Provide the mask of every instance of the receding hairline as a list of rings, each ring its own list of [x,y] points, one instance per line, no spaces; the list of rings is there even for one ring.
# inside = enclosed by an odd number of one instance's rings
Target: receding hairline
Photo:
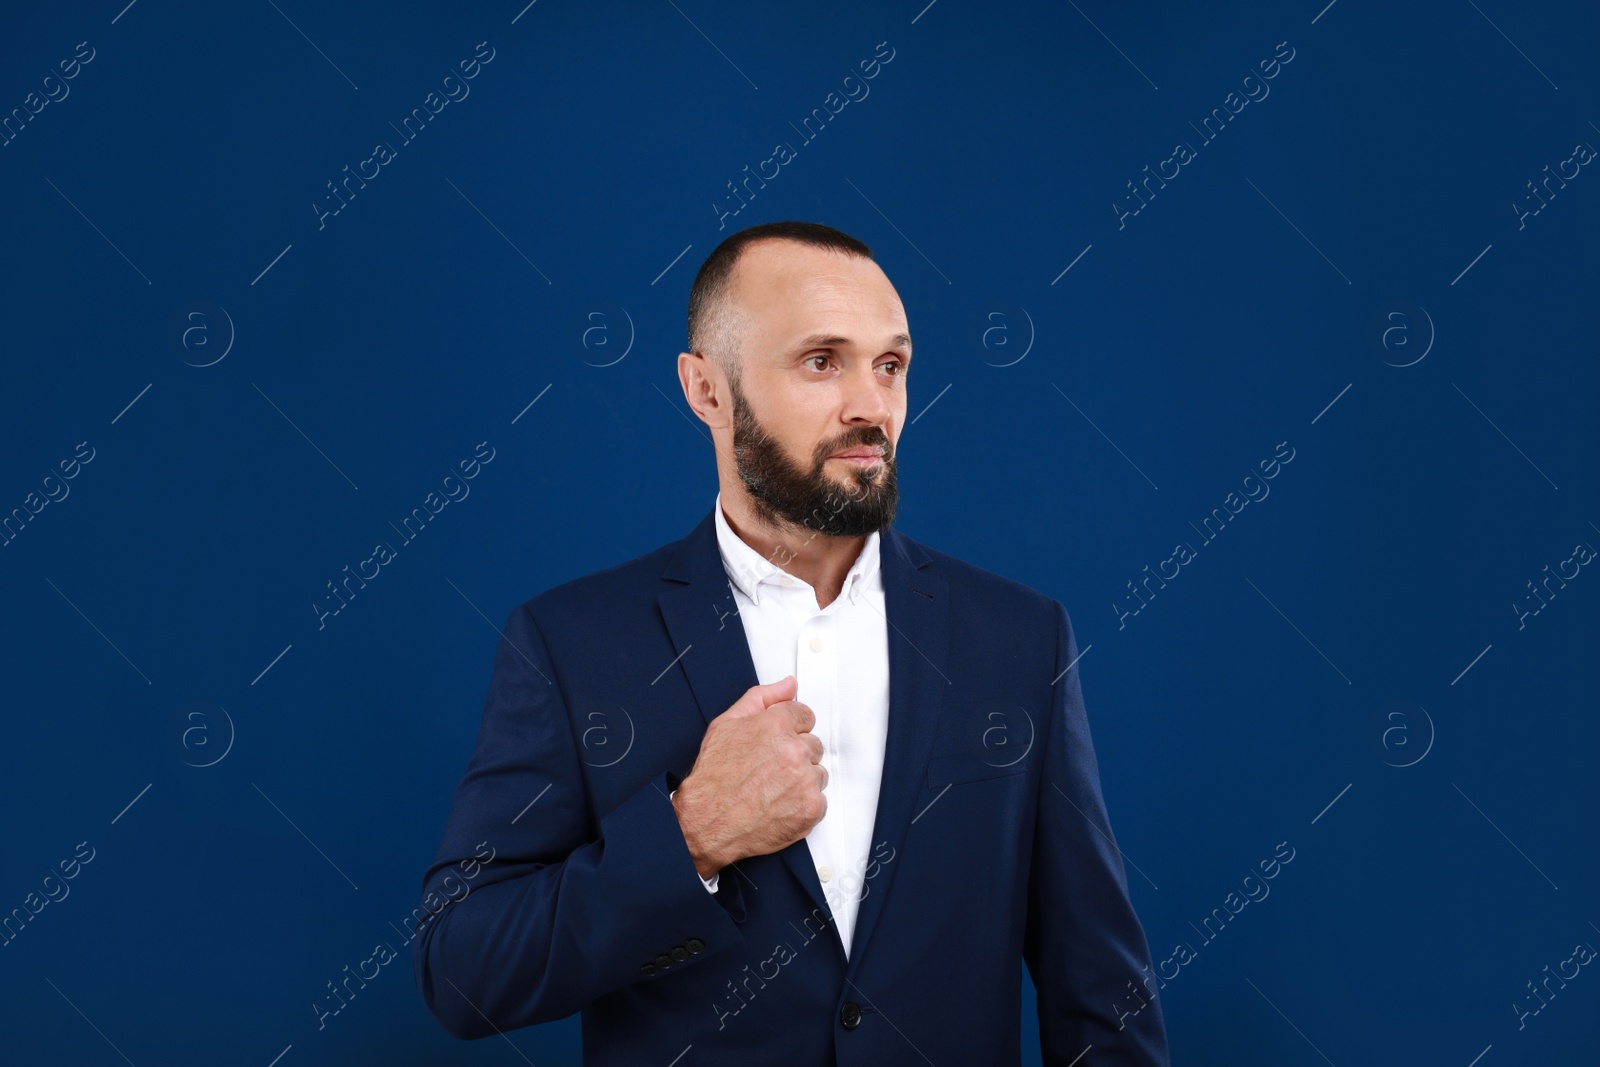
[[[739,366],[736,338],[735,306],[729,298],[736,272],[748,248],[764,243],[784,241],[875,261],[870,248],[858,239],[823,224],[795,221],[783,221],[752,226],[729,236],[708,255],[697,274],[690,291],[687,338],[690,351],[712,358],[732,377],[737,377]]]

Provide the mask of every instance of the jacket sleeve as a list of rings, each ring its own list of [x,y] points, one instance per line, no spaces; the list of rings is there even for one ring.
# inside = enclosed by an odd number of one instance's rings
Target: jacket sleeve
[[[1163,1067],[1170,1063],[1160,1004],[1157,1000],[1146,939],[1129,897],[1124,867],[1107,818],[1075,660],[1079,653],[1065,608],[1055,602],[1057,638],[1050,722],[1042,734],[1045,747],[1029,882],[1024,957],[1035,986],[1043,1062],[1051,1067],[1066,1067],[1092,1046],[1095,1054],[1085,1061]]]
[[[557,672],[527,604],[513,611],[502,634],[475,748],[455,797],[435,861],[425,875],[412,948],[415,979],[429,1011],[454,1037],[474,1038],[570,1016],[599,997],[636,982],[670,981],[676,973],[742,941],[743,898],[736,883],[712,895],[700,880],[668,797],[678,781],[666,770],[656,774],[609,812],[597,813],[589,807],[579,756]]]

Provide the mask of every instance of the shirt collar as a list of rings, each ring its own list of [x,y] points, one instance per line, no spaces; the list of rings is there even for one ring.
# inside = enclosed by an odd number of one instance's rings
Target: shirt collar
[[[754,604],[760,604],[760,587],[769,582],[778,583],[787,575],[798,585],[808,585],[803,580],[791,575],[763,556],[735,533],[727,521],[723,511],[720,491],[715,500],[714,516],[718,545],[724,568],[731,582]],[[874,530],[867,537],[858,556],[845,577],[841,597],[854,597],[865,591],[869,583],[878,577],[880,565],[880,532]]]

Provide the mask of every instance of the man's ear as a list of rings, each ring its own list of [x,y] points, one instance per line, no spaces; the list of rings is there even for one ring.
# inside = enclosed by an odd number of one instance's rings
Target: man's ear
[[[699,353],[681,352],[678,356],[677,368],[681,386],[687,403],[697,416],[711,428],[723,428],[731,424],[731,407],[726,380],[720,367]]]

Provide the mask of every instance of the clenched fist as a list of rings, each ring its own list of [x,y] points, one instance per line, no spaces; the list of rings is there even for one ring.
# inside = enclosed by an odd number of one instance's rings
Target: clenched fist
[[[707,878],[729,864],[746,857],[773,853],[806,836],[826,812],[827,769],[820,765],[824,746],[811,732],[816,717],[809,707],[794,700],[798,682],[792,675],[776,682],[750,688],[729,709],[710,722],[690,774],[682,780],[672,799],[690,853],[702,878]]]

